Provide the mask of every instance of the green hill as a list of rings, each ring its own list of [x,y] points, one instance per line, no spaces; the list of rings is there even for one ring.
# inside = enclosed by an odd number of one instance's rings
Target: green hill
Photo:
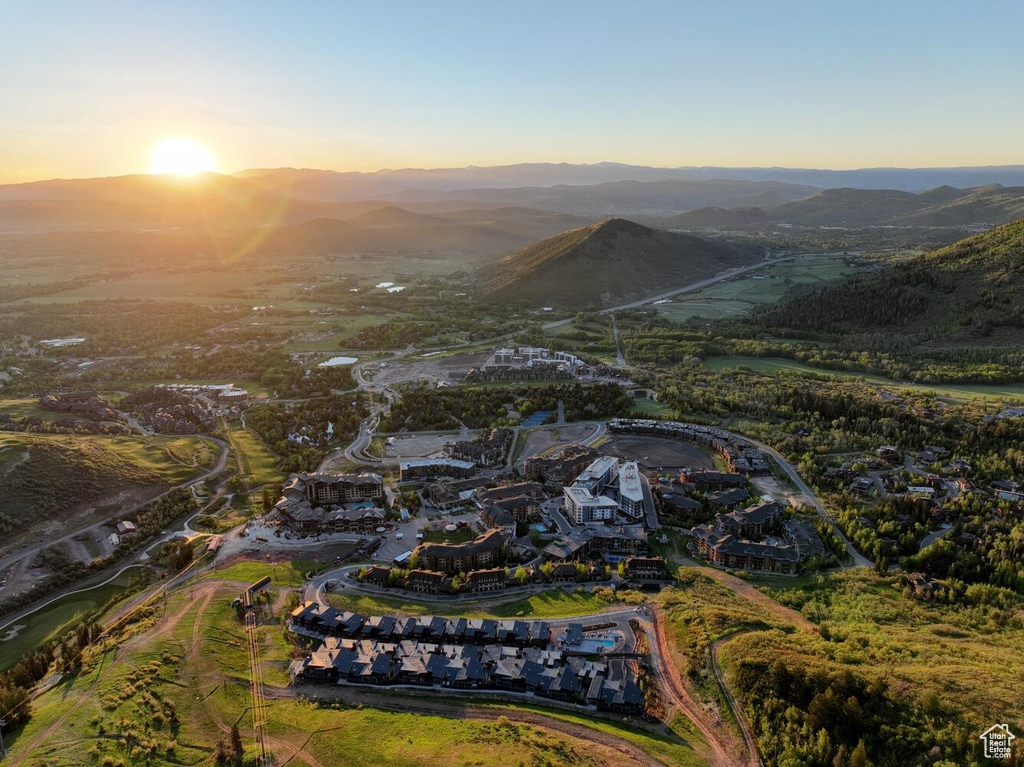
[[[801,295],[754,315],[750,321],[763,326],[833,333],[867,332],[905,334],[919,341],[969,342],[983,337],[987,343],[1019,343],[1024,334],[1024,218],[905,262]]]
[[[594,225],[568,231],[529,245],[508,255],[481,271],[485,292],[491,300],[503,302],[523,302],[546,305],[612,305],[704,279],[729,268],[756,261],[761,252],[757,247],[704,240],[696,237],[653,229],[622,219],[611,219]]]

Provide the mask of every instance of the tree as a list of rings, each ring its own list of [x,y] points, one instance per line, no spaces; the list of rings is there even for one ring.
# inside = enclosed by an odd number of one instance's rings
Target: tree
[[[515,572],[515,577],[521,585],[525,586],[529,580],[529,574],[525,568],[519,567]]]
[[[237,723],[232,725],[230,737],[231,741],[231,755],[237,760],[241,761],[244,751],[244,749]]]
[[[865,745],[863,740],[860,740],[857,746],[851,754],[849,763],[850,767],[871,767],[871,763],[868,758]]]

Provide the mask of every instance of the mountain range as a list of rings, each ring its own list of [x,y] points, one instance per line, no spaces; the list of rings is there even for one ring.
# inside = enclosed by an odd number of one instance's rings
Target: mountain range
[[[1024,216],[1024,187],[1007,187],[994,184],[977,188],[959,189],[944,185],[918,194],[890,189],[875,189],[869,190],[846,188],[824,190],[806,198],[764,207],[724,209],[720,207],[699,208],[661,219],[656,223],[669,229],[734,228],[786,223],[807,226],[858,227],[881,226],[901,227],[914,226],[940,227],[1002,224]]]

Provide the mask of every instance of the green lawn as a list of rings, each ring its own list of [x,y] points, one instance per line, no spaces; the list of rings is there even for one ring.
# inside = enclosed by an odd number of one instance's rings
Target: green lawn
[[[622,603],[611,603],[594,596],[591,592],[564,591],[560,588],[527,597],[495,603],[495,599],[442,604],[416,601],[413,595],[398,592],[393,596],[373,596],[333,593],[327,595],[328,601],[336,607],[364,614],[378,614],[394,612],[410,615],[434,614],[448,616],[506,618],[523,617],[537,619],[552,619],[586,615],[609,609],[622,607]]]
[[[38,406],[38,398],[24,398],[4,399],[0,400],[0,415],[7,415],[13,418],[34,417],[44,420],[59,421],[93,420],[77,414],[51,411],[44,410]]]
[[[284,481],[285,475],[276,468],[279,459],[253,431],[239,427],[230,429],[229,434],[229,439],[233,448],[241,458],[243,469],[248,476],[253,485],[261,485],[267,483],[278,483]]]
[[[667,303],[655,305],[660,313],[674,320],[685,320],[690,318],[719,319],[739,316],[762,304],[775,303],[791,290],[803,286],[812,286],[864,271],[865,267],[843,264],[844,256],[837,254],[809,254],[797,260],[766,267],[757,273],[761,278],[749,273],[712,285],[698,292],[677,296]]]
[[[244,561],[236,563],[226,568],[216,570],[210,573],[206,578],[238,581],[244,583],[252,583],[267,575],[271,575],[273,584],[279,586],[299,586],[305,581],[306,574],[316,566],[314,560],[304,559],[296,559],[289,562],[271,563],[265,563],[253,561]]]
[[[136,571],[129,570],[110,583],[79,594],[73,594],[58,600],[0,631],[0,670],[8,668],[16,663],[21,657],[47,640],[63,633],[77,624],[80,617],[87,613],[97,611],[112,599],[128,590],[138,579]],[[13,634],[12,638],[4,639],[8,634]]]
[[[670,415],[672,411],[668,406],[663,403],[648,399],[639,398],[634,400],[632,411],[634,415],[647,416],[664,417]]]

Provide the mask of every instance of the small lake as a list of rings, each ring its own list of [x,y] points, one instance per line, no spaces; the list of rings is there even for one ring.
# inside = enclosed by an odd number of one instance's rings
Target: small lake
[[[319,364],[318,367],[330,367],[353,364],[358,361],[358,358],[349,356],[335,356]]]

